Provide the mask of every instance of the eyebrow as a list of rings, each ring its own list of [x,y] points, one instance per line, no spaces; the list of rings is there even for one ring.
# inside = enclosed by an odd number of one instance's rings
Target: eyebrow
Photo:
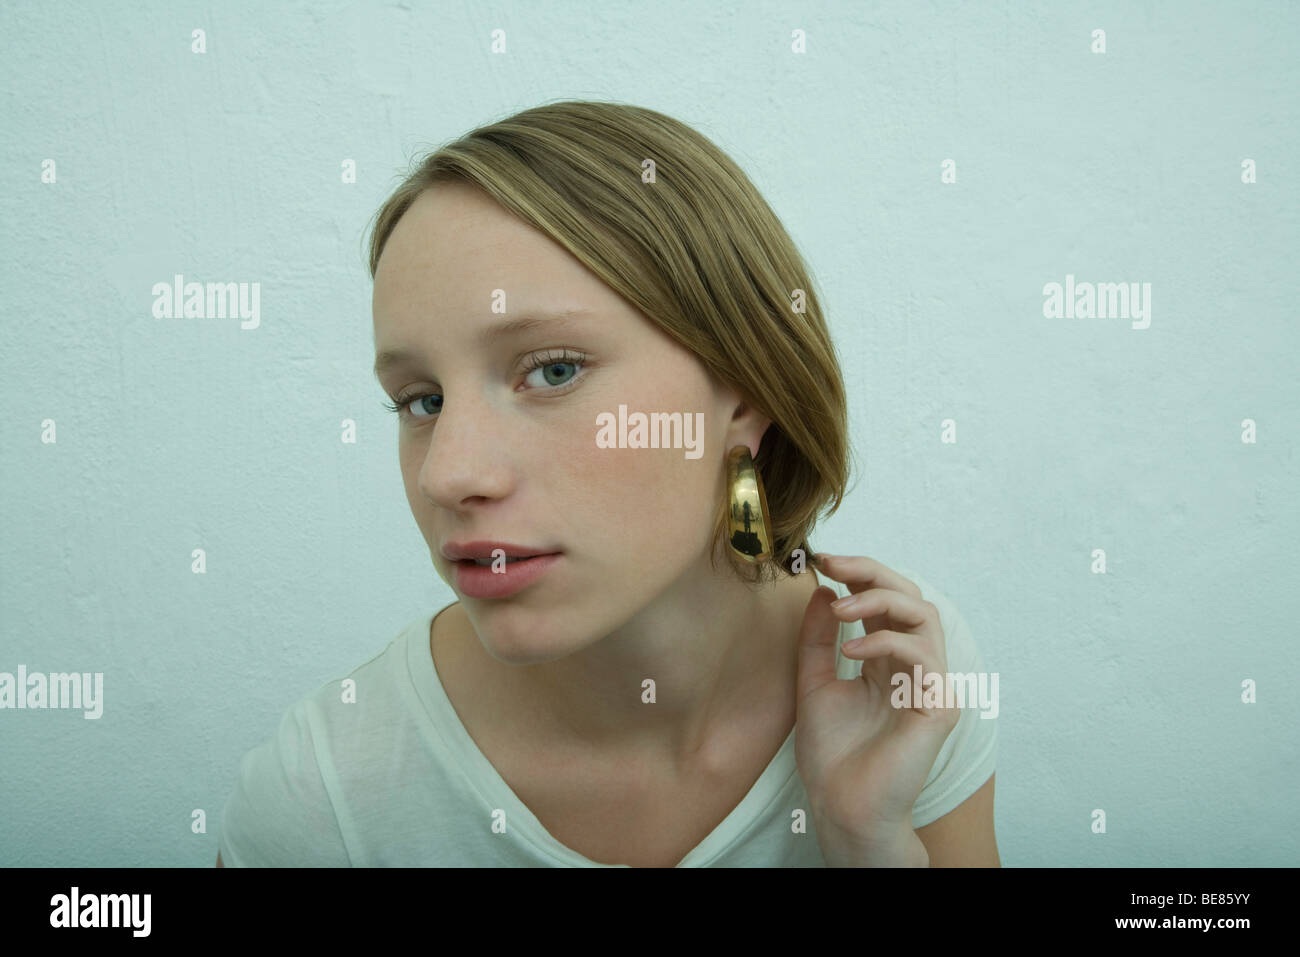
[[[552,313],[538,313],[534,312],[487,327],[479,332],[476,339],[480,345],[488,346],[502,339],[520,335],[542,326],[572,326],[571,320],[586,318],[591,315],[589,310],[571,309]],[[418,363],[421,359],[420,354],[405,348],[397,348],[379,353],[374,364],[374,375],[380,377],[391,368],[402,363]]]

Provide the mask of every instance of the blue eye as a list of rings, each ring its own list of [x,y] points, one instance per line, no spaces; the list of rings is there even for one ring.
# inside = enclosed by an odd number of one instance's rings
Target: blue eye
[[[413,395],[409,397],[399,399],[395,404],[388,406],[392,411],[399,412],[416,402],[420,403],[426,415],[413,415],[417,420],[435,415],[441,411],[442,396],[437,394],[427,394],[425,395]],[[430,400],[437,400],[437,406],[431,409],[426,406]]]
[[[535,388],[549,388],[564,391],[577,381],[574,377],[586,361],[586,356],[565,350],[535,355],[525,370],[526,374],[525,382]],[[440,394],[411,392],[400,396],[391,403],[384,403],[385,408],[400,415],[404,414],[417,421],[423,421],[433,418],[441,411],[443,398]],[[529,381],[535,372],[542,372],[544,382],[540,383]],[[425,414],[411,413],[408,407],[417,403]],[[436,406],[430,408],[431,400],[436,400]],[[572,367],[572,372],[566,372],[567,367]]]
[[[400,415],[406,413],[419,421],[430,416],[417,416],[410,413],[406,407],[418,399],[422,402],[431,399],[441,400],[442,396],[435,394],[420,395],[413,394],[399,397],[394,403],[383,403],[384,408]],[[442,409],[440,403],[438,409],[434,410],[434,414]]]
[[[546,380],[544,384],[554,387],[564,385],[568,380],[563,378],[563,371],[565,367],[573,367],[573,374],[575,376],[580,363],[571,361],[550,361],[544,364],[532,366],[529,371],[529,378],[535,372],[541,371]],[[551,381],[552,374],[562,381]],[[533,383],[541,387],[542,384]]]

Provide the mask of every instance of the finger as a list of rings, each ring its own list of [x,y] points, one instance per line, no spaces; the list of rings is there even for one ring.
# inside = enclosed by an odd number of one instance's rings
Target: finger
[[[856,592],[872,587],[890,588],[916,598],[923,596],[921,590],[914,582],[880,562],[864,556],[835,556],[817,553],[814,565],[816,572],[847,585],[851,591]]]
[[[836,596],[833,590],[826,586],[819,586],[811,596],[801,625],[799,637],[796,687],[797,701],[802,701],[806,695],[832,681],[837,680],[836,669],[837,640],[840,622],[831,609],[830,603]]]
[[[921,665],[924,672],[939,672],[939,664],[927,643],[919,640],[917,635],[889,630],[880,630],[841,646],[841,654],[846,658],[867,660],[879,658],[884,655],[891,655],[907,665]]]
[[[847,622],[857,620],[863,622],[863,635],[886,629],[910,633],[912,640],[925,646],[925,653],[941,670],[946,667],[945,640],[937,607],[926,601],[884,588],[872,588],[831,604],[832,611],[840,619]]]
[[[885,685],[890,688],[906,687],[912,690],[907,696],[908,706],[927,715],[941,715],[950,719],[960,718],[947,705],[943,672],[938,670],[914,635],[882,630],[866,637],[862,645],[845,655],[849,657],[864,659],[864,668],[873,660],[896,661],[908,666],[907,670],[893,671],[885,678]],[[913,686],[919,683],[921,696],[930,691],[938,696],[931,707],[923,704],[918,708],[910,705],[919,690]],[[895,683],[895,675],[901,675],[907,680],[903,686]],[[918,680],[916,670],[918,665],[921,673]]]
[[[852,642],[846,642],[841,648],[841,653],[845,659],[861,661],[861,666],[856,677],[872,680],[879,688],[886,689],[890,687],[893,669],[887,656],[882,656],[871,658],[864,658],[858,650],[859,645],[845,652],[845,646],[849,646]],[[853,641],[865,640],[861,636]]]
[[[939,625],[938,608],[921,598],[883,587],[874,587],[837,600],[831,607],[833,613],[843,621],[857,620],[870,616],[887,615],[892,622],[910,630],[920,629]]]

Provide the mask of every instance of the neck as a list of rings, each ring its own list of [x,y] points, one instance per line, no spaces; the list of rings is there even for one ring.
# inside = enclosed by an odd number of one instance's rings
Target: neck
[[[736,580],[721,562],[716,573],[706,561],[688,572],[614,632],[561,659],[514,668],[528,713],[553,716],[549,733],[593,751],[647,759],[659,767],[714,767],[724,765],[737,728],[752,724],[770,729],[777,715],[794,724],[798,633],[809,598],[820,583],[814,571],[752,588]],[[654,681],[654,702],[649,704],[645,680]]]

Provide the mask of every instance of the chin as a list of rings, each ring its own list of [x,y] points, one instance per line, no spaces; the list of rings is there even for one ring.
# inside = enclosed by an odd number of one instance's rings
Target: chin
[[[475,630],[483,647],[490,655],[503,663],[514,665],[527,665],[538,664],[563,658],[582,647],[582,642],[574,644],[574,632],[565,620],[555,615],[540,616],[533,614],[512,615],[508,623],[490,612],[481,626],[475,621]]]
[[[568,648],[558,651],[551,647],[544,647],[544,643],[534,638],[525,642],[501,641],[485,638],[482,643],[490,655],[502,663],[514,666],[525,666],[541,664],[563,658],[573,651]]]

